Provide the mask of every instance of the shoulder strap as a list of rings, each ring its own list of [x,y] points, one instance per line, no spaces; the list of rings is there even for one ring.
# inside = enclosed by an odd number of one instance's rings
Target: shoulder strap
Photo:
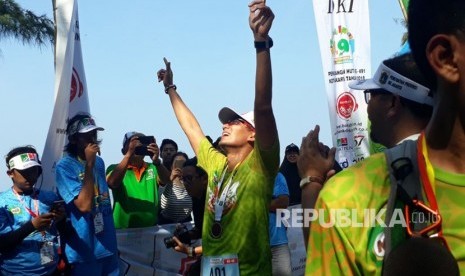
[[[407,204],[414,198],[421,200],[423,200],[421,182],[420,184],[417,157],[417,152],[416,141],[408,140],[393,148],[387,149],[385,151],[387,163],[389,167],[391,188],[387,206],[385,222],[387,226],[384,231],[385,235],[385,240],[384,244],[385,248],[385,258],[388,256],[393,246],[393,227],[389,227],[398,199]]]

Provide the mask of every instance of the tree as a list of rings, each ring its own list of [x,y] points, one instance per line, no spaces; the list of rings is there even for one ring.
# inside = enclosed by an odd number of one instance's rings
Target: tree
[[[11,37],[21,41],[23,44],[27,44],[41,46],[46,45],[48,42],[53,43],[54,39],[54,25],[53,21],[46,17],[46,15],[37,16],[31,11],[23,9],[22,7],[13,0],[0,0],[0,40]]]

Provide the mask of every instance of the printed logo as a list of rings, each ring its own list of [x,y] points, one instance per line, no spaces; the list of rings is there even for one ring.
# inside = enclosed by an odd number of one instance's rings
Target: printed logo
[[[337,99],[337,105],[336,109],[337,113],[341,118],[345,120],[349,120],[350,119],[352,114],[358,109],[358,105],[355,98],[352,94],[348,92],[343,92],[345,93],[340,94]]]
[[[354,143],[356,147],[360,147],[365,137],[364,135],[355,135],[354,138]]]
[[[388,74],[384,71],[383,71],[380,76],[379,81],[382,84],[386,84],[386,83],[388,79]]]
[[[347,137],[341,137],[343,138],[338,138],[337,141],[337,146],[339,147],[346,146],[348,145],[348,141]]]
[[[384,245],[385,237],[384,232],[380,232],[382,233],[379,233],[375,240],[373,244],[373,251],[376,256],[380,258],[383,258],[385,254],[385,250]]]
[[[154,178],[154,174],[153,169],[149,169],[148,171],[147,169],[147,175],[146,180],[150,180]]]
[[[330,50],[335,64],[339,64],[350,63],[353,61],[353,55],[355,48],[355,42],[352,34],[347,27],[346,27],[340,25],[333,30],[332,36],[330,40]]]
[[[21,213],[21,208],[17,207],[13,208],[9,211],[13,214],[16,215]]]
[[[73,67],[72,77],[70,93],[70,101],[71,103],[76,96],[77,94],[78,98],[82,96],[83,92],[83,85],[81,81],[78,73],[76,69]]]

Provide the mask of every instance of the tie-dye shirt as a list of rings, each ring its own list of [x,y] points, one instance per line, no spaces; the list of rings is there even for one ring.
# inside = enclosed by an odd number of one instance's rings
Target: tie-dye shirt
[[[312,222],[309,243],[306,271],[306,275],[381,275],[384,253],[384,229],[381,224],[375,223],[373,228],[369,221],[365,221],[366,217],[374,218],[377,214],[379,221],[384,222],[385,217],[382,209],[386,208],[390,191],[390,177],[384,153],[379,153],[341,172],[326,183],[318,198],[315,208],[319,216],[324,215],[325,219],[322,224],[319,220]],[[435,179],[434,185],[436,197],[443,220],[443,234],[457,261],[461,272],[465,272],[465,215],[464,201],[465,195],[465,175],[453,174],[434,167]],[[357,224],[350,226],[342,225],[346,221],[338,220],[342,223],[328,228],[329,213],[343,209],[347,210],[349,220]]]
[[[225,156],[212,147],[208,140],[204,139],[201,143],[198,155],[198,164],[208,173],[209,179],[206,197],[202,240],[204,256],[217,256],[227,254],[238,254],[240,275],[271,275],[271,253],[268,228],[269,205],[271,201],[274,182],[279,167],[279,145],[277,141],[270,151],[259,151],[256,140],[254,149],[238,167],[232,172],[226,173],[219,194],[228,187],[221,223],[223,230],[221,237],[216,239],[211,236],[211,232],[214,221],[214,203],[216,199],[215,192],[228,162]],[[232,179],[230,187],[226,184]]]

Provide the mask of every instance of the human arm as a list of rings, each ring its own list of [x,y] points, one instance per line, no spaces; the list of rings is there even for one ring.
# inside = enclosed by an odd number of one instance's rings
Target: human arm
[[[27,236],[37,230],[44,230],[48,228],[52,222],[53,214],[47,213],[36,217],[27,222],[23,224],[17,229],[6,233],[0,234],[0,240],[3,242],[0,242],[0,253],[5,253],[9,251],[13,250],[19,245],[20,245]],[[2,220],[7,219],[2,213]]]
[[[321,179],[321,181],[311,181],[303,186],[302,187],[302,198],[301,203],[303,209],[313,209],[315,205],[316,201],[326,179],[333,175],[335,171],[332,169],[333,167],[335,155],[335,148],[333,148],[328,151],[326,149],[319,141],[319,132],[320,128],[317,124],[314,129],[309,132],[306,137],[303,138],[297,163],[299,175],[302,179],[311,176],[316,178],[314,179]],[[307,247],[310,225],[303,224],[304,243]]]
[[[275,143],[278,139],[278,135],[276,123],[272,108],[272,71],[270,53],[270,48],[266,49],[257,49],[256,56],[256,69],[255,90],[254,113],[256,132],[256,139],[261,150],[269,150]],[[269,7],[267,7],[264,0],[255,0],[249,4],[250,13],[249,16],[249,25],[253,33],[254,39],[257,42],[268,41],[270,38],[268,34],[274,18],[274,14]]]
[[[110,189],[117,189],[123,185],[123,180],[126,173],[127,165],[128,167],[130,159],[134,154],[134,152],[136,147],[141,145],[140,141],[138,140],[138,136],[133,136],[130,140],[127,150],[123,157],[123,158],[113,169],[107,176],[107,183]]]
[[[182,243],[178,238],[174,236],[173,239],[177,244],[174,248],[175,250],[179,252],[184,253],[190,257],[193,257],[198,256],[203,254],[203,247],[201,246],[192,246],[192,247]]]
[[[160,151],[158,146],[156,143],[152,143],[147,146],[148,151],[152,153],[151,159],[157,170],[158,178],[161,185],[163,186],[170,182],[170,173],[168,169],[163,165],[159,157],[160,155]]]
[[[187,137],[195,154],[197,156],[200,142],[205,136],[197,120],[194,115],[191,111],[183,101],[177,92],[173,83],[173,74],[170,63],[165,57],[164,59],[166,69],[162,69],[158,71],[157,75],[158,77],[158,81],[163,81],[165,89],[168,94],[176,117],[180,125]]]
[[[276,212],[277,209],[286,209],[289,205],[289,190],[287,184],[286,179],[282,173],[278,173],[275,179],[274,187],[273,192],[273,198],[270,205],[269,210],[271,212]]]
[[[74,204],[80,212],[85,213],[91,212],[95,195],[94,192],[95,179],[94,174],[94,168],[96,160],[96,156],[100,149],[97,144],[89,143],[85,149],[86,163],[85,161],[84,177],[82,187],[78,195],[74,200]]]

